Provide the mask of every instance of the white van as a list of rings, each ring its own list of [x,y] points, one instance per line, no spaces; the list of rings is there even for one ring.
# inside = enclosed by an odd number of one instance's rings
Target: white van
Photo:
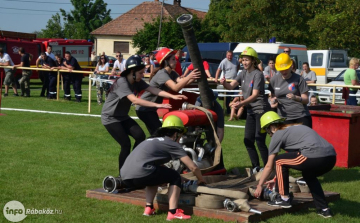
[[[277,43],[239,43],[235,49],[234,50],[234,57],[238,58],[239,56],[243,51],[246,47],[252,47],[258,54],[259,59],[263,62],[263,67],[265,68],[268,64],[268,60],[271,58],[276,59],[277,54],[283,53],[284,48],[289,48],[291,49],[291,53],[290,57],[296,61],[297,69],[301,70],[302,68],[302,63],[304,62],[308,62],[307,49],[305,45],[289,44],[284,43],[280,42],[275,42]]]
[[[309,50],[307,51],[310,68],[312,70],[316,73],[317,79],[317,84],[325,84],[333,80],[338,76],[340,72],[347,68],[347,58],[348,58],[346,50]]]

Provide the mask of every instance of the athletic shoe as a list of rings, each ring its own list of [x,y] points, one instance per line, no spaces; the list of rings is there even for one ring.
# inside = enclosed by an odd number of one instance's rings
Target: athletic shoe
[[[145,207],[144,213],[143,214],[144,216],[148,216],[155,215],[155,209],[151,209],[151,207]]]
[[[13,96],[20,96],[17,94],[13,94]]]
[[[285,208],[291,208],[292,206],[291,207],[291,202],[292,198],[288,197],[290,198],[286,201],[283,200],[279,194],[275,199],[274,201],[269,201],[267,204],[270,206],[275,206]]]
[[[4,93],[4,97],[7,97],[8,95],[8,93]]]
[[[166,220],[169,221],[173,220],[174,219],[179,219],[186,220],[184,219],[189,219],[192,217],[189,215],[185,215],[183,210],[181,209],[176,209],[176,213],[174,214],[173,214],[170,212],[168,212],[168,215]]]
[[[326,218],[331,218],[332,216],[331,210],[328,208],[328,209],[324,211],[322,210],[318,210],[317,213],[318,215],[323,217]]]

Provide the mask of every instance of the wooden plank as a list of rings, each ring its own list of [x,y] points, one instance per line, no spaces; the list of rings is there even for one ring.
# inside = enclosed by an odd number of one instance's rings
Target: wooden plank
[[[263,201],[256,199],[249,200],[249,203],[252,208],[263,212],[259,215],[253,213],[239,212],[230,212],[225,209],[209,209],[190,206],[178,206],[181,208],[188,214],[205,217],[219,219],[226,221],[253,222],[263,221],[272,217],[284,214],[306,209],[313,206],[312,197],[310,193],[295,193],[292,208],[286,209],[279,207],[268,206],[267,201]],[[127,203],[135,205],[144,206],[145,202],[145,190],[122,191],[110,194],[105,192],[102,188],[91,190],[86,190],[86,197],[102,200],[108,200],[118,202]],[[340,194],[338,193],[325,191],[325,195],[328,202],[331,202],[340,199]],[[165,204],[154,202],[154,207],[159,210],[168,211],[168,204]]]

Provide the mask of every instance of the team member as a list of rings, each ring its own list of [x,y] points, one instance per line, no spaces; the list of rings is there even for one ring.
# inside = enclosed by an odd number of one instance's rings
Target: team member
[[[83,75],[80,73],[70,73],[71,80],[73,84],[73,90],[74,88],[76,102],[81,102],[82,97],[82,93],[81,86]],[[65,69],[69,69],[70,71],[75,70],[81,70],[81,68],[76,59],[76,58],[73,57],[69,51],[66,51],[65,54],[65,59],[63,63]],[[71,98],[71,96],[68,97]]]
[[[282,74],[280,75],[276,75],[270,80],[269,89],[271,91],[271,95],[270,104],[272,108],[277,108],[277,112],[282,118],[286,118],[286,123],[302,123],[308,127],[312,128],[312,121],[307,105],[309,100],[308,97],[308,93],[309,89],[304,78],[297,74],[292,72],[292,61],[288,54],[282,53],[277,56],[275,66],[277,70]]]
[[[166,48],[162,48],[156,55],[156,60],[160,63],[160,68],[155,69],[153,73],[150,75],[149,84],[151,86],[167,92],[171,90],[171,91],[176,92],[180,91],[183,87],[200,77],[200,72],[196,70],[192,71],[186,78],[180,78],[178,74],[174,71],[176,64],[175,53],[173,50]],[[156,107],[144,107],[140,105],[136,105],[136,112],[138,116],[145,124],[150,134],[154,134],[157,129],[162,126],[158,116]],[[144,100],[157,103],[162,103],[163,99],[162,95],[155,95],[150,92],[146,92],[140,97]]]
[[[4,97],[8,96],[8,92],[10,84],[12,84],[12,87],[14,92],[14,96],[19,96],[17,92],[16,84],[14,75],[15,71],[14,69],[6,68],[4,68],[5,73],[5,77],[4,81],[5,89]],[[0,49],[0,65],[3,66],[13,66],[14,64],[12,60],[9,55],[10,54],[4,53],[4,51],[1,47]]]
[[[49,76],[49,72],[42,71],[38,71],[39,75],[39,77],[43,83],[42,88],[40,95],[40,97],[44,97],[46,96],[49,97],[49,82],[50,78]],[[53,60],[55,61],[56,60],[55,56],[52,52],[52,47],[53,46],[49,45],[46,50],[45,54]],[[36,61],[36,67],[37,67],[42,63],[41,60],[42,60],[41,55],[40,55]],[[45,91],[46,91],[46,95],[45,96]]]
[[[171,104],[160,104],[144,100],[136,97],[134,91],[139,92],[143,90],[148,91],[155,95],[159,95],[163,97],[172,98],[176,100],[186,99],[186,97],[182,95],[173,95],[159,89],[149,86],[146,82],[142,80],[144,71],[144,64],[139,56],[135,55],[129,58],[126,63],[126,70],[121,73],[121,77],[116,80],[111,88],[107,99],[104,104],[101,117],[102,123],[111,135],[121,146],[121,151],[119,155],[119,170],[120,170],[125,160],[130,153],[131,147],[130,139],[128,135],[132,136],[135,140],[134,148],[145,139],[145,135],[143,131],[140,127],[128,114],[131,104],[132,104],[150,107],[165,108],[171,108]]]
[[[259,197],[264,183],[268,184],[268,188],[273,188],[275,182],[275,191],[282,195],[276,197],[275,201],[269,201],[267,205],[274,206],[280,206],[284,208],[290,208],[292,199],[289,195],[289,168],[302,171],[302,175],[309,188],[314,200],[315,206],[318,212],[318,214],[326,218],[331,217],[331,213],[326,201],[322,187],[317,177],[329,172],[334,166],[336,162],[336,153],[332,145],[320,136],[313,130],[306,126],[299,124],[285,124],[283,118],[273,111],[269,111],[261,117],[261,125],[262,131],[267,132],[272,137],[269,147],[269,155],[268,162],[264,169],[256,189],[255,196]],[[275,165],[276,169],[276,180],[265,182]],[[279,154],[281,148],[288,152],[287,153]]]
[[[266,133],[260,133],[260,116],[269,110],[267,99],[265,92],[265,81],[263,73],[258,68],[259,61],[257,52],[252,47],[247,47],[240,56],[243,58],[242,64],[243,62],[244,69],[231,83],[227,83],[225,78],[221,78],[221,84],[227,89],[231,90],[240,85],[241,85],[242,92],[244,99],[243,101],[239,101],[234,103],[233,107],[238,108],[244,105],[247,109],[247,115],[245,127],[245,133],[244,142],[251,160],[253,169],[253,173],[260,171],[260,164],[255,145],[255,140],[264,165],[267,163],[268,153],[267,147],[265,143],[266,137]]]
[[[45,77],[48,77],[49,79],[48,84],[49,82],[49,95],[47,95],[47,98],[50,99],[56,99],[57,95],[57,88],[56,90],[57,82],[57,73],[49,71],[43,71]],[[41,62],[42,68],[49,69],[50,69],[56,66],[56,65],[53,59],[48,56],[44,53],[41,53]]]
[[[349,63],[349,68],[345,71],[344,76],[344,83],[347,85],[357,86],[360,85],[360,82],[358,78],[356,73],[356,69],[358,69],[359,65],[359,59],[357,58],[352,58]],[[357,105],[357,103],[356,96],[349,96],[349,98],[347,100],[347,105]],[[357,88],[350,88],[349,91],[350,94],[356,94],[358,90]]]
[[[184,214],[182,210],[177,207],[181,189],[181,177],[178,172],[170,168],[165,167],[161,165],[174,159],[180,159],[194,174],[197,178],[199,183],[205,183],[199,168],[196,165],[189,157],[178,142],[185,130],[184,126],[180,118],[173,116],[168,116],[157,133],[158,138],[151,138],[139,144],[135,151],[134,151],[129,155],[121,169],[121,177],[127,186],[134,188],[146,186],[146,206],[143,215],[148,216],[155,214],[155,210],[153,206],[153,201],[156,194],[158,186],[162,184],[169,183],[168,198],[169,196],[169,208],[167,220],[180,219],[189,219],[192,217]]]
[[[66,72],[62,72],[64,73],[61,73],[63,79],[64,97],[65,100],[71,100],[70,87],[71,81],[70,77],[70,73]],[[51,68],[54,69],[56,68],[59,69],[65,69],[65,68],[64,64],[63,66],[64,58],[62,58],[60,54],[56,54],[55,56],[56,60],[55,61],[56,67]],[[66,70],[70,70],[72,69],[68,69]]]
[[[32,70],[22,70],[22,77],[19,81],[22,93],[21,92],[21,96],[30,97],[30,78],[32,74]],[[21,56],[21,63],[13,66],[13,69],[17,67],[30,67],[30,62],[32,59],[32,55],[31,55],[28,53],[26,53],[24,48],[22,47],[20,47],[18,51]]]

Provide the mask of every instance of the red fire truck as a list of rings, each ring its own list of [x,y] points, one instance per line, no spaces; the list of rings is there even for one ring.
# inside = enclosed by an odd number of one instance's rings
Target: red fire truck
[[[64,57],[65,52],[68,51],[77,59],[80,65],[91,65],[90,61],[91,53],[93,47],[93,43],[86,40],[57,39],[36,39],[36,34],[13,32],[0,30],[0,47],[3,48],[4,52],[9,54],[15,65],[21,63],[21,57],[18,53],[18,48],[23,47],[27,53],[34,55],[31,61],[31,66],[36,65],[36,59],[40,56],[41,52],[45,52],[48,45],[52,45],[53,53],[55,54],[59,53],[60,55]],[[19,78],[21,75],[21,70],[18,69],[15,75]],[[33,72],[32,79],[38,78],[37,72]],[[3,75],[3,71],[4,70],[0,69],[1,75]]]

